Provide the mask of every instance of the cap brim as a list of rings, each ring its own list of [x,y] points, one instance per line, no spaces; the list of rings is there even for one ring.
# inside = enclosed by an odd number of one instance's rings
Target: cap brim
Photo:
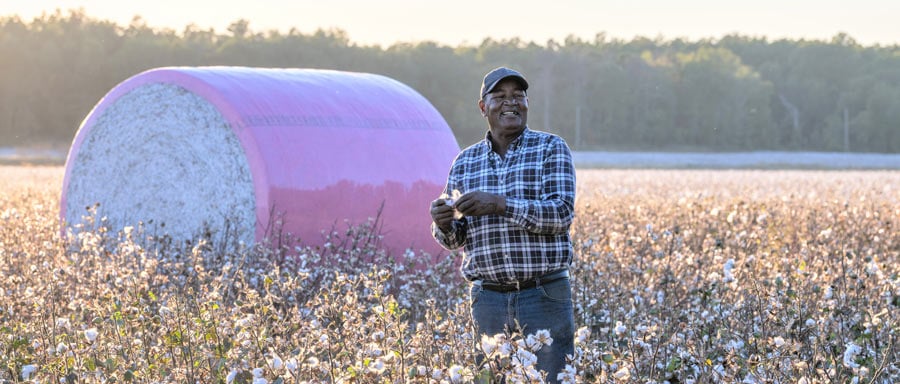
[[[482,98],[489,93],[491,93],[496,86],[498,84],[504,80],[509,78],[513,78],[517,80],[523,88],[523,90],[528,90],[528,82],[522,77],[514,74],[510,74],[497,80],[491,84],[485,90],[482,94]]]

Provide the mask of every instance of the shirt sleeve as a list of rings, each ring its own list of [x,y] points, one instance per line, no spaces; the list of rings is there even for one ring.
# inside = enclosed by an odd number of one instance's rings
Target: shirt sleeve
[[[444,248],[448,250],[452,250],[457,249],[465,245],[467,225],[466,218],[453,220],[451,230],[445,232],[433,222],[431,223],[432,234],[435,240]],[[451,168],[447,183],[443,193],[450,196],[453,189],[461,190],[459,166],[460,162],[457,158]]]
[[[466,226],[465,219],[453,220],[451,230],[446,232],[439,228],[436,224],[432,223],[432,234],[436,241],[443,247],[448,250],[452,250],[457,249],[465,245],[466,231]]]
[[[542,234],[561,234],[567,232],[574,218],[575,186],[575,171],[571,153],[565,141],[558,137],[554,137],[551,141],[543,159],[542,186],[542,192],[539,200],[532,200],[507,197],[505,216],[513,222],[531,232]]]

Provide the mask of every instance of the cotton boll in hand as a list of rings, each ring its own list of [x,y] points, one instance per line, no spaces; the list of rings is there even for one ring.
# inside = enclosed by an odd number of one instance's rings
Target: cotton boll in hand
[[[449,206],[453,207],[456,201],[461,197],[462,193],[458,190],[454,189],[449,195],[445,193],[440,196],[440,198],[444,199],[445,203]],[[462,218],[462,214],[458,211],[454,211],[454,219],[458,219]]]
[[[449,195],[445,193],[440,196],[440,198],[444,199],[446,204],[450,206],[453,206],[457,200],[461,197],[461,194],[459,190],[454,189]]]

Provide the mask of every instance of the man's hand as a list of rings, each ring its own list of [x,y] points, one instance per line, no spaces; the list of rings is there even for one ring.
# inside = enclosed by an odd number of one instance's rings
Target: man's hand
[[[452,229],[452,222],[454,219],[455,210],[453,206],[447,204],[446,199],[442,198],[439,198],[431,202],[430,212],[434,223],[442,230],[446,233]]]
[[[506,206],[506,200],[504,196],[480,191],[473,191],[463,195],[454,203],[454,207],[465,216],[479,216],[495,214],[501,215],[505,212]]]

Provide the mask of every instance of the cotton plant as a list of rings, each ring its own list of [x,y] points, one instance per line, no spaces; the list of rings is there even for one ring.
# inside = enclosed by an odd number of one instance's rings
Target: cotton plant
[[[544,347],[552,344],[553,340],[548,330],[538,330],[534,333],[526,335],[518,333],[502,333],[491,336],[483,334],[480,343],[480,347],[485,357],[484,367],[481,373],[481,377],[494,378],[503,377],[508,382],[540,382],[544,380],[547,373],[536,370],[537,358],[535,353]]]
[[[219,382],[234,383],[369,382],[466,383],[501,375],[513,380],[547,380],[532,369],[536,347],[550,342],[542,332],[474,340],[465,281],[460,278],[456,253],[436,262],[413,248],[394,258],[372,245],[374,222],[344,231],[323,231],[332,246],[277,248],[255,243],[227,251],[206,239],[178,244],[139,225],[119,232],[109,230],[100,216],[63,238],[59,232],[57,191],[36,189],[18,192],[0,191],[0,334],[0,382]],[[567,383],[741,382],[746,383],[900,382],[900,348],[895,340],[900,289],[896,238],[887,223],[900,222],[900,211],[879,186],[899,182],[890,174],[859,174],[857,182],[838,185],[817,174],[766,173],[710,180],[694,173],[642,172],[605,173],[603,179],[588,171],[579,175],[579,182],[591,185],[576,203],[577,216],[571,230],[576,253],[571,273],[577,329],[575,351],[556,380]],[[616,178],[615,189],[604,182]]]

